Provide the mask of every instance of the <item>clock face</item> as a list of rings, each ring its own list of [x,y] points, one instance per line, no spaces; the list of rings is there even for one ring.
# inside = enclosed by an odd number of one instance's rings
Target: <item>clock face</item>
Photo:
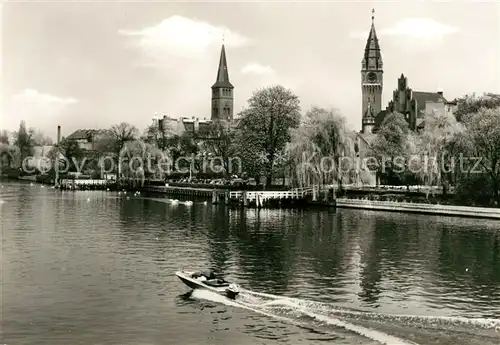
[[[376,73],[372,72],[370,72],[367,76],[367,81],[370,82],[375,82],[377,81],[377,77]]]

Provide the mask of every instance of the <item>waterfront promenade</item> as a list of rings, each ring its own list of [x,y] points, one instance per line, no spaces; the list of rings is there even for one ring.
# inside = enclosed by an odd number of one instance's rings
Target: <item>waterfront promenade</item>
[[[464,217],[487,218],[500,220],[500,208],[491,208],[447,205],[436,203],[407,202],[372,200],[365,198],[328,198],[324,200],[325,191],[331,191],[330,186],[326,189],[317,189],[314,194],[313,188],[299,188],[282,191],[234,191],[218,188],[207,188],[180,186],[149,186],[143,191],[172,195],[180,195],[198,197],[217,203],[235,204],[242,206],[261,207],[265,206],[280,207],[304,207],[309,205],[372,210],[381,211],[420,213]],[[365,187],[365,188],[346,186],[345,191],[350,192],[361,192],[364,196],[375,194],[380,195],[384,193],[393,194],[398,191],[400,195],[427,195],[431,194],[440,195],[441,191],[435,188],[417,187],[408,188],[388,186],[384,188]]]
[[[484,218],[488,218],[500,220],[500,208],[489,208],[445,205],[433,204],[411,203],[403,202],[379,201],[360,199],[355,199],[339,198],[335,200],[337,207],[345,208],[362,209],[380,211],[403,212],[440,215],[465,217]]]

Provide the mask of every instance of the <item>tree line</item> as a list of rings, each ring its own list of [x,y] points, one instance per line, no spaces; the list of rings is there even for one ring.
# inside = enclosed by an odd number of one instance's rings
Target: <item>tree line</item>
[[[130,160],[134,157],[146,157],[158,161],[166,155],[174,162],[180,157],[193,157],[192,161],[184,161],[172,171],[189,166],[198,171],[203,160],[217,157],[222,175],[233,174],[230,170],[231,158],[239,157],[241,177],[250,177],[267,187],[281,179],[291,186],[309,186],[313,184],[366,183],[375,177],[377,184],[441,186],[445,194],[453,185],[456,195],[478,205],[500,204],[500,97],[485,97],[465,96],[454,101],[457,105],[453,117],[440,108],[422,115],[424,124],[420,132],[411,131],[404,115],[396,112],[387,115],[375,134],[366,139],[367,144],[361,148],[359,134],[348,128],[345,117],[338,110],[315,107],[303,112],[297,94],[279,85],[256,90],[249,99],[247,107],[238,114],[235,122],[215,121],[204,132],[178,131],[167,126],[150,125],[141,133],[137,128],[127,123],[117,124],[106,130],[105,134],[93,139],[93,150],[83,151],[74,140],[63,138],[57,150],[53,149],[49,156],[55,160],[60,153],[72,162],[87,157],[90,171],[97,170],[104,156],[124,159],[129,163],[118,166],[119,174],[126,177],[163,178],[160,172],[135,169]],[[23,159],[33,153],[34,146],[51,142],[42,134],[29,128],[22,122],[18,131],[12,135],[12,143],[5,131],[0,134],[0,152],[2,159],[2,167],[19,168]],[[360,156],[371,159],[367,170],[351,164]],[[340,166],[344,157],[351,158],[350,166],[345,168]]]

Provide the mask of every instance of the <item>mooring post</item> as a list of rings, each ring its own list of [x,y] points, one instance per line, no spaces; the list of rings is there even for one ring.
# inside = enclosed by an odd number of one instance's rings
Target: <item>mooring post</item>
[[[313,185],[312,192],[313,192],[312,201],[317,201],[316,189],[316,185]]]
[[[224,194],[225,201],[225,205],[229,205],[230,203],[230,195],[229,191],[225,191]]]
[[[217,204],[217,191],[215,188],[212,192],[212,204]]]
[[[243,191],[242,194],[243,203],[243,207],[247,207],[248,205],[247,191]]]

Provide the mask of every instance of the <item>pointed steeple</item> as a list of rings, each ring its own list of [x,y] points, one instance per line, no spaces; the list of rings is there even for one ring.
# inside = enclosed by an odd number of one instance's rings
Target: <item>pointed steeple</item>
[[[376,10],[372,9],[372,22],[371,27],[365,48],[364,57],[363,56],[362,67],[364,69],[370,69],[375,70],[382,69],[382,58],[379,44],[378,39],[375,28],[374,21],[374,14]]]
[[[227,63],[225,49],[225,47],[223,43],[221,50],[219,65],[218,69],[216,82],[213,84],[212,88],[234,88],[232,84],[230,83],[229,79]]]

